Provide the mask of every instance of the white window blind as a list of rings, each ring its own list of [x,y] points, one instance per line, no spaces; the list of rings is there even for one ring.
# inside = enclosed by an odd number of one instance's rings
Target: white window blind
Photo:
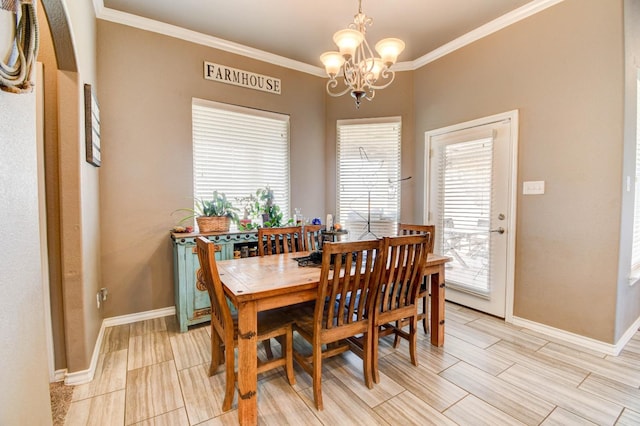
[[[281,209],[285,221],[289,216],[290,195],[289,140],[289,116],[198,99],[192,101],[194,198],[210,198],[213,191],[224,192],[229,200],[242,211],[241,204],[237,199],[254,193],[259,188],[270,187],[274,192],[275,202]]]
[[[492,169],[494,142],[490,131],[487,136],[458,141],[453,140],[439,145],[435,150],[436,159],[438,192],[436,219],[438,228],[443,231],[438,233],[437,252],[452,257],[451,270],[447,272],[447,282],[451,285],[482,296],[490,293],[488,277],[491,269],[490,259],[489,220],[492,209],[493,177]]]
[[[337,124],[337,221],[351,232],[350,239],[362,239],[395,235],[400,212],[400,181],[401,141],[401,117],[390,117],[388,118],[353,120],[339,120]]]
[[[637,81],[637,116],[636,147],[635,187],[634,225],[633,229],[632,264],[632,269],[634,272],[634,276],[640,274],[640,77]]]

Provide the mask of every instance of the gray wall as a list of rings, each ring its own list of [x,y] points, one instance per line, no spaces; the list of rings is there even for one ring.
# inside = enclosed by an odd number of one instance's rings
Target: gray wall
[[[415,72],[415,100],[417,157],[424,158],[424,131],[515,109],[520,112],[517,232],[515,276],[515,316],[610,343],[614,342],[620,225],[623,121],[622,1],[567,0],[427,65]],[[546,193],[541,196],[521,196],[522,181],[546,180]],[[416,209],[422,205],[423,193],[416,193]]]
[[[104,308],[107,317],[140,312],[174,305],[172,259],[169,231],[181,218],[180,214],[170,215],[175,210],[193,205],[191,105],[193,97],[246,106],[290,115],[291,165],[291,207],[301,207],[304,214],[312,217],[325,215],[325,116],[324,79],[154,33],[104,21],[98,21],[98,69],[103,158],[100,187],[102,258],[102,282],[112,295]],[[282,95],[276,95],[211,81],[203,79],[203,64],[204,60],[282,79]]]

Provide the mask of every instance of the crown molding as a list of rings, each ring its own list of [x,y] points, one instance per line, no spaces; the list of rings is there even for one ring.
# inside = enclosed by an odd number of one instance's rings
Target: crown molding
[[[465,34],[417,59],[412,62],[412,69],[415,70],[472,43],[542,11],[565,0],[536,0],[525,5]]]
[[[291,59],[271,53],[176,26],[135,15],[104,7],[104,0],[93,0],[96,18],[177,38],[261,61],[313,75],[320,77],[326,77],[324,70],[320,67]],[[393,66],[394,71],[413,71],[474,42],[516,23],[548,8],[564,1],[565,0],[535,0],[527,4],[463,35],[413,61],[399,62]]]
[[[321,77],[326,77],[326,73],[322,68],[246,46],[190,30],[131,14],[104,7],[102,0],[94,0],[94,7],[96,7],[96,18],[149,31],[225,51],[280,66]]]
[[[323,68],[298,61],[194,31],[131,14],[104,7],[103,0],[93,0],[96,17],[100,19],[145,30],[199,44],[280,66],[321,77],[327,77]],[[398,72],[415,70],[472,43],[557,4],[565,0],[535,0],[490,22],[469,32],[413,61],[400,62],[394,65],[393,69]]]

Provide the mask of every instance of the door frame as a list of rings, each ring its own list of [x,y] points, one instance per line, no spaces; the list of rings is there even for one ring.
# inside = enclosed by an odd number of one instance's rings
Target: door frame
[[[516,215],[517,209],[518,182],[517,180],[518,158],[519,110],[513,110],[432,130],[425,132],[424,166],[423,185],[424,190],[423,223],[429,223],[430,189],[429,183],[430,169],[431,140],[437,136],[456,131],[485,125],[510,119],[509,156],[509,176],[507,228],[507,246],[505,298],[505,321],[511,323],[513,319],[514,290],[515,272]]]
[[[36,100],[36,130],[37,152],[38,196],[39,231],[40,237],[40,262],[42,273],[42,290],[44,306],[45,336],[47,355],[49,378],[50,383],[60,380],[55,371],[55,358],[51,310],[49,264],[47,230],[46,205],[45,170],[44,145],[44,121],[45,117],[44,112],[44,67],[42,62],[36,62],[36,84],[35,88]]]

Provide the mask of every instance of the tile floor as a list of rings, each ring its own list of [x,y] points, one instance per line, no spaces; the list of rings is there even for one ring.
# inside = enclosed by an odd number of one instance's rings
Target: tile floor
[[[410,365],[406,341],[395,351],[391,346],[391,335],[381,341],[380,360],[381,383],[370,390],[363,385],[360,359],[349,353],[326,362],[323,372],[323,393],[325,409],[319,412],[314,408],[310,378],[296,365],[296,386],[290,386],[280,369],[259,376],[258,394],[259,423],[266,425],[523,425],[640,425],[640,332],[636,334],[618,357],[607,356],[575,347],[505,323],[489,316],[447,303],[447,324],[444,348],[432,348],[423,332],[419,333],[419,367]],[[186,333],[180,333],[173,316],[107,328],[94,380],[90,383],[76,387],[66,421],[67,425],[237,425],[237,399],[229,412],[221,413],[224,383],[223,373],[208,378],[209,348],[209,326],[193,327]],[[278,353],[279,345],[274,341],[271,347]]]

